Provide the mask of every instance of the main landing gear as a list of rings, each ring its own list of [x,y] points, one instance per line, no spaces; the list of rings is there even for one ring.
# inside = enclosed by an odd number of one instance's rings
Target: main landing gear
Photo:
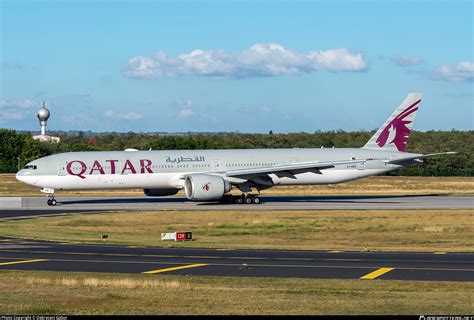
[[[259,204],[261,203],[261,199],[256,195],[252,195],[244,193],[241,196],[225,195],[223,199],[225,203],[245,204]]]

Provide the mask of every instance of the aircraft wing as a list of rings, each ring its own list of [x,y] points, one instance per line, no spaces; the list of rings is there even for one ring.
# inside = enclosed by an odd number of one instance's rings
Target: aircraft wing
[[[422,159],[425,158],[442,155],[446,155],[455,154],[458,152],[443,152],[441,153],[434,153],[422,155],[419,155],[410,157],[406,157],[398,159],[392,160],[388,160],[385,162],[392,164],[398,164],[410,161],[417,161],[422,162]]]
[[[255,176],[259,176],[271,174],[277,174],[285,172],[294,173],[298,173],[316,171],[333,168],[337,165],[346,164],[354,164],[366,162],[367,160],[362,159],[360,160],[343,160],[339,161],[319,162],[318,161],[294,163],[285,165],[278,165],[269,167],[232,170],[226,172],[226,176],[229,177],[243,178],[243,179]]]

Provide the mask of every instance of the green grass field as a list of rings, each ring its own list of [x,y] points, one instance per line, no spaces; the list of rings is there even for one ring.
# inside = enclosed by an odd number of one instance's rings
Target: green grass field
[[[356,250],[427,251],[472,252],[474,247],[474,210],[327,210],[325,211],[167,211],[123,212],[40,218],[28,220],[18,220],[4,221],[0,223],[0,235],[22,238],[95,243],[102,242],[101,235],[108,234],[108,243],[153,246],[180,246],[226,248],[320,249],[341,250]],[[180,243],[160,241],[160,233],[180,230],[192,230],[195,241]]]
[[[392,281],[296,279],[213,277],[195,276],[191,277],[164,275],[159,276],[61,272],[25,271],[1,271],[0,276],[0,291],[2,295],[0,302],[0,313],[5,314],[86,314],[90,315],[101,314],[211,315],[232,315],[271,314],[275,315],[296,314],[348,314],[352,315],[365,314],[472,314],[474,283]]]

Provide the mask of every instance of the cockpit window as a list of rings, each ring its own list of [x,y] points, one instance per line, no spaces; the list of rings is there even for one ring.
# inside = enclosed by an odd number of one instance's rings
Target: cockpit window
[[[37,168],[37,166],[35,165],[27,165],[22,169],[29,169],[36,170]]]

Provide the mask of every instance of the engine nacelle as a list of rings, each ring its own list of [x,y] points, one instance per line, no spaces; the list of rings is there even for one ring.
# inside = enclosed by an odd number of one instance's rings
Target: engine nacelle
[[[206,174],[195,174],[188,176],[185,180],[185,190],[186,196],[189,200],[198,201],[203,201],[218,200],[222,198],[225,193],[230,191],[231,187],[230,183],[219,176],[212,175]]]
[[[174,194],[178,193],[179,189],[173,188],[165,188],[161,189],[143,189],[145,195],[154,197],[165,196],[176,195]]]

